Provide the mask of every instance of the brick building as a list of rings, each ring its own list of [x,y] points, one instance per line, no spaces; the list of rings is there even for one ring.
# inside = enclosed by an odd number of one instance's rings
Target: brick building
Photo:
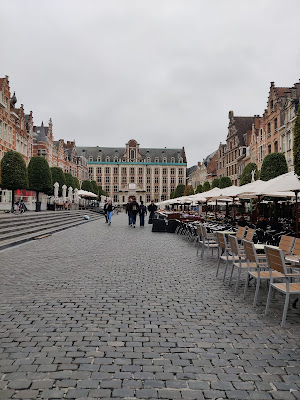
[[[88,160],[89,174],[90,179],[96,181],[98,185],[102,187],[114,201],[123,204],[127,203],[129,196],[136,196],[137,200],[148,203],[153,199],[157,202],[163,200],[168,199],[178,184],[186,184],[186,173],[187,163],[184,148],[180,149],[176,149],[140,148],[140,146],[136,141],[132,139],[123,147],[77,147],[77,154],[84,157]]]

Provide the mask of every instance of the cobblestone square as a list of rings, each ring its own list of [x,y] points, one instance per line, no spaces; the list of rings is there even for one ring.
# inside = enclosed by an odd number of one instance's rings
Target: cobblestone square
[[[299,328],[300,318],[297,310],[289,309],[285,330],[280,327],[283,305],[279,295],[272,302],[270,315],[264,316],[266,289],[261,290],[257,309],[252,308],[253,285],[244,301],[242,291],[236,296],[232,287],[216,278],[216,258],[203,261],[196,255],[196,248],[176,235],[165,233],[152,233],[150,225],[133,229],[127,226],[127,216],[123,213],[113,217],[111,227],[101,219],[1,252],[0,399],[229,399],[277,399],[286,400],[300,398]]]

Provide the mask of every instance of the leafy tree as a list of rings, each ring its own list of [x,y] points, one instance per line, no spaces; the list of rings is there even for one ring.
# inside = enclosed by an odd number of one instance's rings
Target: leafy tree
[[[295,173],[300,176],[300,100],[299,102],[298,109],[294,127],[294,143],[293,147],[294,161],[294,165]]]
[[[220,187],[221,189],[224,188],[231,186],[232,186],[232,184],[231,179],[227,176],[223,176],[225,177],[221,177],[220,182]]]
[[[80,185],[79,181],[77,177],[73,177],[74,187],[75,190],[77,187],[78,191],[80,189]]]
[[[99,191],[99,188],[95,180],[92,180],[91,183],[92,188],[92,192],[97,195],[98,195]]]
[[[200,184],[199,184],[196,189],[195,193],[197,194],[198,193],[202,193],[203,191],[203,186]]]
[[[53,184],[54,185],[57,181],[59,185],[59,196],[61,196],[62,192],[62,186],[66,184],[65,175],[63,171],[60,167],[51,167],[52,180]]]
[[[249,163],[244,169],[241,175],[240,182],[240,186],[242,186],[251,182],[252,180],[252,173],[253,169],[255,171],[255,175],[254,176],[256,181],[258,178],[258,172],[257,165],[254,163]]]
[[[182,197],[184,195],[185,185],[183,184],[179,184],[176,188],[175,190],[174,197],[175,198]]]
[[[194,194],[194,190],[192,185],[188,185],[185,187],[184,194],[186,196],[192,195]]]
[[[175,193],[175,191],[173,191],[172,193],[171,191],[170,198],[170,199],[174,199]]]
[[[87,191],[92,192],[92,186],[91,181],[87,180],[85,180],[82,182],[81,189]]]
[[[34,156],[36,157],[32,157],[28,165],[28,169],[29,189],[36,191],[36,201],[38,201],[38,196],[40,192],[48,194],[52,193],[53,188],[52,184],[52,180],[51,171],[48,163],[45,158],[38,156]]]
[[[215,178],[212,183],[212,188],[218,187],[219,189],[220,187],[220,180],[217,178]]]
[[[210,184],[207,180],[205,183],[204,181],[203,188],[203,192],[209,191],[211,187],[210,188]]]
[[[98,198],[99,202],[101,200],[101,196],[108,196],[107,192],[105,192],[102,188],[102,186],[99,186],[98,189]]]
[[[64,174],[65,176],[65,180],[67,188],[69,188],[70,186],[74,189],[73,190],[76,188],[75,183],[75,179],[72,175],[71,173],[66,173]]]
[[[26,189],[28,186],[28,174],[25,161],[19,152],[11,151],[6,152],[1,161],[1,178],[2,182],[1,184],[2,188],[9,189],[7,190],[12,190],[12,208],[14,203],[14,190],[21,189]]]
[[[273,153],[269,154],[264,158],[261,170],[260,175],[261,180],[266,181],[267,181],[288,172],[288,168],[287,164],[286,159],[283,153]]]

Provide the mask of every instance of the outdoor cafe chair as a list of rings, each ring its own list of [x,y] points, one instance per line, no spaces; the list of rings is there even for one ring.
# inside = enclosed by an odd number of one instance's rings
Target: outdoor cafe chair
[[[239,226],[237,232],[236,231],[236,236],[238,240],[242,240],[244,238],[246,230],[246,227]]]
[[[253,240],[254,232],[255,234],[255,229],[249,228],[248,227],[245,238],[244,239],[248,241],[252,241]]]
[[[281,327],[284,327],[286,320],[287,313],[289,305],[290,295],[297,295],[300,300],[300,282],[292,282],[292,278],[300,278],[300,273],[289,273],[285,263],[283,250],[279,249],[276,249],[266,246],[265,249],[267,260],[270,270],[270,283],[269,290],[265,312],[266,316],[268,313],[273,290],[276,290],[285,295],[285,301],[281,324]],[[276,271],[283,275],[282,282],[274,282],[275,276]]]
[[[197,254],[198,256],[199,252],[201,246],[201,254],[202,252],[203,241],[202,234],[202,224],[198,224],[197,227]]]
[[[293,254],[291,255],[299,255],[300,257],[300,238],[296,238],[294,241],[291,253]]]
[[[201,226],[200,224],[202,239],[203,242],[202,247],[201,258],[203,259],[204,257],[205,249],[207,249],[207,257],[208,259],[208,255],[210,248],[213,256],[213,251],[214,249],[218,249],[218,244],[215,239],[215,236],[212,234],[208,234],[206,226],[202,224]]]
[[[239,247],[237,238],[235,236],[229,235],[230,244],[232,252],[232,256],[233,256],[231,273],[229,282],[229,286],[231,284],[234,268],[238,268],[238,273],[237,280],[235,288],[235,294],[236,292],[237,294],[239,285],[241,273],[242,270],[247,268],[247,263],[245,259],[245,255],[241,252]],[[224,274],[223,281],[225,281],[226,273],[224,270]]]
[[[244,292],[244,298],[246,297],[250,278],[256,279],[256,286],[253,304],[254,308],[257,304],[258,297],[260,285],[261,281],[270,281],[271,273],[267,264],[265,254],[262,259],[261,255],[258,256],[253,242],[250,242],[245,240],[244,243],[245,250],[248,267],[247,275]],[[284,276],[280,273],[274,270],[273,277],[276,278],[281,278]]]
[[[291,236],[282,235],[279,245],[279,249],[283,251],[284,254],[291,254],[294,246],[295,237]]]
[[[228,266],[228,262],[233,260],[233,256],[229,255],[230,247],[227,242],[226,236],[225,234],[221,232],[217,232],[216,234],[218,246],[218,263],[217,267],[216,276],[218,276],[219,269],[221,261],[225,261],[225,275]]]

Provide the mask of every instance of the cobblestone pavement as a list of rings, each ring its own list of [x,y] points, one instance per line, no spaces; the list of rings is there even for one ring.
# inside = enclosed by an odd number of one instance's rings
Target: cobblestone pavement
[[[128,227],[125,213],[113,217],[112,226],[107,226],[102,219],[0,253],[1,274],[0,377],[0,399],[118,399],[291,399],[300,398],[299,330],[300,318],[296,310],[290,309],[286,329],[280,329],[282,302],[279,296],[273,301],[269,317],[264,315],[265,293],[262,293],[260,306],[252,308],[253,287],[245,302],[241,295],[235,296],[231,287],[215,278],[216,260],[210,259],[204,263],[200,261],[193,246],[174,234],[152,233],[150,226],[135,229]]]

